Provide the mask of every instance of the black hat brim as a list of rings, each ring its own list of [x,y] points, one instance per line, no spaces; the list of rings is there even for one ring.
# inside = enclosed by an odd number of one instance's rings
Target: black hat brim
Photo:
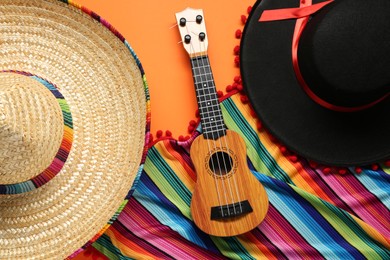
[[[299,1],[295,0],[276,1],[272,0],[262,0],[255,4],[245,26],[241,41],[240,60],[240,65],[244,88],[256,113],[269,132],[290,149],[306,158],[323,164],[337,166],[357,166],[378,163],[390,158],[390,121],[388,117],[390,110],[390,97],[365,111],[346,113],[329,110],[319,105],[309,98],[300,85],[296,78],[293,67],[291,46],[296,19],[267,22],[258,22],[262,11],[271,9],[299,7]],[[314,0],[313,3],[321,2]]]

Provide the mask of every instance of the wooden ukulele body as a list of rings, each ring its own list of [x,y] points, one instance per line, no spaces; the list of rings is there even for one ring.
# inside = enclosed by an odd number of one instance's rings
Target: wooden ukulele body
[[[246,147],[242,138],[234,131],[226,130],[226,135],[222,136],[215,140],[211,139],[205,139],[204,135],[196,138],[191,146],[190,155],[197,173],[197,180],[191,203],[191,214],[196,225],[205,232],[211,235],[224,237],[237,235],[250,231],[260,224],[267,212],[268,208],[268,197],[263,186],[248,169],[246,158]]]

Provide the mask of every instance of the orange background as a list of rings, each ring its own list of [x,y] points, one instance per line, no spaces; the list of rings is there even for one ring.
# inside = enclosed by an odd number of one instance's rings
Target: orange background
[[[77,0],[77,2],[100,15],[118,30],[127,40],[135,51],[144,67],[150,91],[152,116],[151,131],[153,135],[158,130],[172,130],[174,137],[187,134],[188,121],[195,118],[194,113],[197,107],[189,59],[181,44],[178,44],[180,37],[177,27],[171,28],[171,26],[176,24],[175,13],[189,7],[203,9],[205,18],[209,44],[208,52],[214,75],[216,85],[218,90],[225,90],[227,85],[232,84],[234,76],[239,75],[239,69],[235,67],[233,49],[240,42],[235,37],[235,31],[242,28],[240,16],[246,13],[247,7],[253,4],[255,0],[167,0],[163,1],[141,0],[136,1],[122,0]]]
[[[187,135],[188,122],[195,118],[195,111],[197,107],[189,59],[181,44],[177,44],[180,40],[180,35],[177,27],[170,28],[176,24],[175,13],[189,7],[197,9],[203,9],[206,23],[207,35],[209,43],[208,52],[217,89],[225,91],[226,86],[233,83],[234,76],[239,75],[239,69],[235,66],[233,48],[240,43],[235,37],[235,30],[244,28],[240,17],[247,14],[247,8],[255,2],[254,0],[167,0],[163,1],[143,0],[134,1],[124,0],[77,0],[75,1],[98,14],[112,25],[127,39],[139,58],[145,70],[151,98],[151,133],[155,134],[157,130],[170,130],[175,138],[181,135]],[[86,254],[81,254],[75,259],[92,259],[92,255],[87,258]],[[105,259],[99,257],[93,259]]]

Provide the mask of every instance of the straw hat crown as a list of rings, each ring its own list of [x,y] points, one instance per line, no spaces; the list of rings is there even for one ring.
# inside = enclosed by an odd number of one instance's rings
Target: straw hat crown
[[[51,164],[60,146],[63,134],[63,119],[61,109],[57,101],[47,88],[44,87],[37,81],[24,76],[13,73],[0,73],[0,184],[10,184],[24,182],[36,176]]]

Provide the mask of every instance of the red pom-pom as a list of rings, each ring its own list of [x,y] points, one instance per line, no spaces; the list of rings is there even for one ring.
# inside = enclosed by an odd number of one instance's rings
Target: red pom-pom
[[[250,111],[250,115],[255,118],[257,117],[256,113],[252,108]]]
[[[248,14],[250,14],[252,10],[252,6],[248,6],[247,11]]]
[[[314,162],[315,161],[310,161],[309,164],[311,168],[317,168],[318,167],[318,163]]]
[[[157,139],[158,138],[162,137],[163,133],[163,131],[162,130],[158,130],[156,134]]]
[[[280,149],[281,153],[284,154],[284,155],[288,153],[288,151],[286,147],[285,146],[281,146]]]
[[[237,29],[235,33],[235,37],[238,39],[240,39],[242,35],[242,31],[239,29]]]
[[[379,169],[379,165],[375,164],[372,164],[371,167],[372,170],[377,171]]]
[[[178,141],[184,142],[182,141],[186,140],[183,138],[185,137],[181,135],[178,137]]]
[[[247,96],[242,95],[240,98],[240,99],[243,104],[247,104],[249,101]]]
[[[191,120],[189,123],[189,125],[196,127],[197,126],[197,122],[195,120]]]
[[[198,108],[195,113],[196,118],[200,118],[200,113]]]
[[[189,127],[188,125],[188,133],[192,133],[195,129],[195,127],[190,125]]]
[[[288,157],[290,161],[294,162],[294,163],[298,161],[298,157],[296,155],[292,155]]]
[[[217,94],[218,98],[224,97],[223,96],[223,92],[219,90],[218,92],[217,90]]]
[[[244,25],[246,23],[247,19],[248,18],[244,15],[241,15],[241,21]]]
[[[263,127],[261,122],[259,121],[257,121],[256,124],[257,130],[260,131],[261,131]]]
[[[168,130],[165,132],[165,133],[167,137],[171,137],[172,136],[172,132]]]
[[[323,169],[323,173],[326,174],[330,174],[331,172],[331,168],[327,167]]]
[[[347,169],[341,168],[343,169],[339,169],[338,172],[339,174],[344,175],[347,173]]]
[[[390,160],[388,160],[384,162],[384,164],[386,167],[390,167]]]
[[[240,59],[239,56],[235,56],[234,62],[237,67],[239,67],[240,63]]]
[[[232,85],[233,90],[234,89],[237,89],[238,83],[234,82]]]
[[[239,55],[240,53],[240,46],[238,45],[234,47],[234,53],[235,55]]]
[[[271,142],[276,143],[279,141],[272,135],[268,133],[269,138]]]
[[[190,136],[185,136],[184,139],[186,141],[188,141],[190,138]]]
[[[236,83],[240,83],[241,81],[241,77],[239,76],[235,76],[234,79],[235,84]]]
[[[233,89],[234,88],[230,85],[229,84],[226,88],[226,92],[231,92]]]
[[[362,168],[358,167],[356,167],[355,170],[356,173],[359,174],[362,172]]]
[[[240,84],[237,85],[237,89],[239,92],[243,91],[243,86]]]

